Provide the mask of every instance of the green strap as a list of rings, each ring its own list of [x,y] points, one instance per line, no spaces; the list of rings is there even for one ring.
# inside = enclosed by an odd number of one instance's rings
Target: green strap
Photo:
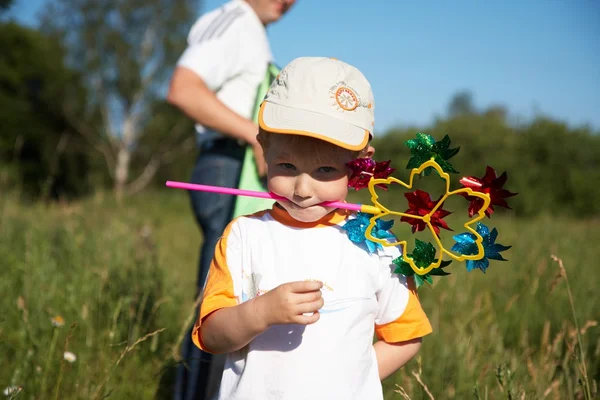
[[[259,179],[257,168],[254,159],[254,155],[251,147],[247,146],[241,172],[240,181],[238,188],[247,190],[262,191],[267,191]],[[233,217],[235,218],[242,215],[248,215],[272,207],[273,201],[271,200],[248,197],[242,196],[238,196],[236,200]],[[258,113],[262,102],[272,82],[278,74],[280,70],[276,65],[269,63],[265,77],[258,87],[253,113],[253,121],[258,124]]]

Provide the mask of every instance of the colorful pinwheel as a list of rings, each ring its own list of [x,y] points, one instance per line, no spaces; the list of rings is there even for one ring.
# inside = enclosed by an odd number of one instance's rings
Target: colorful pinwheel
[[[506,172],[497,177],[495,170],[488,166],[485,175],[481,178],[469,176],[461,179],[462,188],[451,190],[449,173],[459,173],[448,160],[458,153],[459,148],[450,148],[450,139],[447,135],[437,143],[432,136],[418,132],[415,138],[405,143],[412,153],[406,168],[411,169],[408,184],[391,175],[396,170],[390,167],[390,161],[377,162],[369,158],[357,159],[347,164],[350,171],[349,186],[357,190],[368,188],[372,204],[355,204],[343,202],[326,202],[329,206],[359,211],[354,218],[349,219],[342,228],[346,231],[350,240],[371,253],[382,246],[401,246],[402,255],[393,261],[396,266],[396,272],[408,276],[414,276],[417,286],[432,282],[432,276],[449,275],[444,269],[452,260],[443,260],[444,255],[461,262],[466,261],[467,270],[479,269],[485,272],[491,260],[505,260],[500,253],[511,247],[495,243],[498,233],[495,228],[491,230],[479,221],[494,214],[494,206],[509,208],[506,198],[517,195],[503,188],[507,178]],[[434,201],[428,192],[417,190],[403,194],[408,201],[408,208],[403,212],[392,210],[380,201],[375,189],[380,188],[387,190],[388,185],[397,184],[412,191],[415,176],[428,175],[435,171],[444,182],[444,194]],[[453,212],[444,208],[444,202],[455,194],[469,201],[467,221],[463,225],[466,231],[452,237],[456,242],[449,251],[441,242],[441,228],[453,231],[444,219]],[[401,221],[410,224],[413,232],[430,232],[432,242],[415,239],[414,249],[409,253],[406,240],[399,241],[391,231],[393,221],[384,218],[399,216]],[[279,197],[269,193],[168,181],[166,186],[184,189],[274,199]]]

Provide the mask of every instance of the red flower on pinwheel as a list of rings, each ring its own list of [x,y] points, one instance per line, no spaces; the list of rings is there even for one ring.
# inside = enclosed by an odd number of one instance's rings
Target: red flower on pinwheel
[[[424,216],[430,213],[432,209],[436,206],[441,198],[436,201],[432,201],[429,193],[417,189],[415,192],[405,194],[409,204],[409,209],[404,213],[419,216]],[[435,234],[439,236],[440,228],[452,231],[452,230],[443,219],[445,217],[451,214],[452,212],[443,209],[442,205],[431,215],[430,220]],[[406,222],[412,225],[412,232],[422,231],[427,227],[426,222],[420,219],[402,216],[400,221]]]
[[[356,190],[367,188],[371,178],[384,179],[391,175],[396,170],[389,166],[391,161],[376,162],[370,158],[360,158],[346,163],[351,172],[351,176],[349,177],[348,186],[353,188]],[[387,186],[384,184],[378,184],[377,186],[387,191]]]
[[[465,187],[470,188],[474,191],[490,194],[490,204],[485,213],[488,219],[494,211],[494,205],[511,209],[505,199],[516,195],[519,193],[513,193],[503,188],[507,178],[506,171],[497,178],[496,171],[491,167],[487,165],[485,174],[482,178],[472,177],[463,177],[459,182]],[[469,217],[471,217],[479,211],[483,205],[483,199],[471,196],[465,193],[460,194],[471,202],[468,209]]]

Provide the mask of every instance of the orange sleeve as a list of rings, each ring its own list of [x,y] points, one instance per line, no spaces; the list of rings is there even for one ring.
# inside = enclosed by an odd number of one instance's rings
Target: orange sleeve
[[[409,293],[409,297],[407,305],[401,316],[397,319],[391,322],[381,325],[375,325],[375,331],[378,339],[383,340],[388,343],[394,343],[406,341],[422,337],[432,332],[432,328],[430,322],[422,308],[420,303],[414,282],[414,279],[411,277],[407,279]]]
[[[230,270],[227,261],[227,249],[232,227],[235,221],[228,225],[216,246],[214,256],[209,271],[203,294],[199,318],[197,319],[192,332],[192,337],[194,344],[203,350],[208,352],[202,341],[200,333],[200,328],[203,321],[209,314],[222,308],[234,306],[238,304],[238,300],[234,293],[234,286]]]

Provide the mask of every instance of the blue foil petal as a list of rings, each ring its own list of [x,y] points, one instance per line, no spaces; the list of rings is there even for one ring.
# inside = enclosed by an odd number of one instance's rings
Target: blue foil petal
[[[370,255],[377,250],[382,248],[382,244],[366,239],[366,231],[368,226],[373,215],[359,212],[354,219],[348,220],[342,227],[347,233],[350,240],[356,244],[365,246]],[[394,223],[394,220],[386,221],[377,218],[376,224],[371,231],[372,236],[378,239],[392,239],[396,237],[390,231]]]
[[[483,239],[482,243],[484,250],[484,255],[482,259],[478,260],[466,260],[466,267],[467,271],[471,271],[475,269],[479,269],[485,273],[490,264],[489,260],[508,261],[499,253],[511,248],[511,246],[506,246],[495,242],[499,232],[495,228],[490,231],[488,227],[481,223],[477,223],[476,231],[481,235]],[[476,244],[476,238],[474,234],[467,232],[452,236],[456,243],[452,246],[451,251],[464,255],[472,255],[477,254],[478,250]]]

